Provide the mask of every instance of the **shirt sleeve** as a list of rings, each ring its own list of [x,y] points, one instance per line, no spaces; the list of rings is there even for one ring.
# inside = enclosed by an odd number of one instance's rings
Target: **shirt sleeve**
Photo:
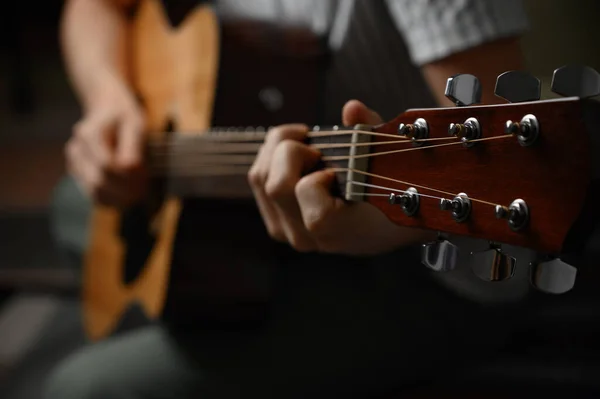
[[[522,0],[386,0],[391,16],[405,39],[412,61],[418,66],[438,60],[450,55],[496,39],[520,35],[529,29],[529,23]]]

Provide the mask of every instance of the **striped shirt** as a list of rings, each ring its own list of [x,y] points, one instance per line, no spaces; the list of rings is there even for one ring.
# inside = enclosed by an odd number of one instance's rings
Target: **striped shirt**
[[[407,45],[411,59],[417,65],[422,65],[491,40],[519,34],[528,29],[528,20],[521,0],[371,0],[385,3],[397,29],[402,35]],[[331,47],[337,50],[342,45],[347,34],[351,17],[356,0],[217,0],[217,9],[222,17],[241,17],[266,21],[279,21],[288,25],[295,24],[311,28],[317,34],[328,35]]]
[[[339,123],[341,109],[348,99],[358,99],[376,111],[387,121],[408,108],[437,107],[436,103],[420,71],[420,66],[492,40],[519,35],[529,27],[521,0],[219,0],[213,0],[216,12],[222,20],[247,20],[308,28],[327,39],[333,54],[324,73],[318,121],[326,125]],[[199,268],[187,261],[186,247],[194,254],[199,240],[217,249],[226,242],[235,242],[237,247],[248,244],[246,236],[219,240],[214,230],[219,226],[206,227],[206,219],[190,210],[181,219],[182,223],[192,226],[203,223],[210,235],[199,238],[194,228],[186,239],[180,239],[174,254],[174,263],[180,262],[180,267],[174,267],[172,277],[174,285],[167,308],[173,312],[173,319],[186,318],[186,303],[197,305],[197,293],[206,289],[197,284],[215,281],[210,268]],[[459,245],[461,256],[457,270],[451,273],[437,273],[428,275],[451,291],[477,302],[513,302],[529,293],[528,279],[522,275],[528,268],[518,267],[518,278],[502,284],[492,284],[478,279],[471,270],[473,260],[469,254],[485,249],[486,242],[452,237],[452,241]],[[400,268],[405,277],[411,279],[407,272],[420,273],[425,267],[419,267],[415,247],[388,256],[376,257],[372,260],[349,260],[344,257],[316,257],[308,262],[322,264],[321,276],[334,275],[341,280],[387,280],[387,273],[395,274]],[[249,275],[240,285],[251,281],[266,292],[276,285],[273,276],[259,267],[245,265],[242,269]],[[292,280],[303,280],[306,260],[301,258],[287,262],[282,269],[289,274],[297,273]],[[235,265],[226,269],[218,268],[227,286],[235,286],[233,276],[242,274]],[[526,262],[532,255],[509,247],[507,252],[518,257],[520,266],[522,261]],[[182,0],[172,0],[172,7],[180,6]],[[369,263],[374,267],[364,267],[363,262]],[[262,224],[262,220],[254,220],[257,226]],[[334,292],[339,283],[329,288]],[[281,83],[276,79],[268,85]],[[418,292],[421,286],[411,287]],[[401,268],[415,263],[415,267]],[[211,284],[214,289],[222,284]]]
[[[523,34],[528,28],[528,20],[522,0],[216,0],[216,9],[222,18],[240,18],[307,27],[328,38],[329,46],[337,53],[326,79],[325,120],[337,121],[343,102],[353,98],[361,100],[377,111],[387,120],[405,109],[417,107],[435,107],[436,105],[417,67],[493,40]],[[512,302],[526,296],[530,289],[526,276],[527,268],[521,264],[534,260],[532,252],[519,248],[507,247],[509,253],[520,260],[515,279],[499,284],[492,284],[481,280],[471,271],[475,259],[469,254],[486,249],[486,241],[452,236],[451,241],[459,245],[461,254],[458,269],[451,273],[434,274],[433,278],[451,290],[478,302]]]

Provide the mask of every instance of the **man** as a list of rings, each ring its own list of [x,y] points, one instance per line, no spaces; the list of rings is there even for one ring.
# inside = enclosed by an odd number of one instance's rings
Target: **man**
[[[421,269],[410,247],[429,239],[429,235],[393,225],[375,209],[363,204],[348,205],[332,197],[327,189],[332,177],[325,172],[302,174],[319,160],[317,155],[301,143],[307,128],[301,125],[284,125],[271,130],[248,176],[267,230],[273,239],[287,243],[305,256],[299,263],[281,265],[281,287],[270,319],[257,328],[214,331],[177,328],[177,321],[167,327],[155,326],[94,345],[66,360],[49,380],[45,398],[240,398],[375,397],[435,380],[438,370],[466,366],[477,358],[481,345],[500,344],[504,336],[499,323],[486,325],[489,321],[476,305],[443,288]],[[83,188],[98,201],[122,206],[138,200],[145,185],[140,173],[143,112],[123,77],[126,46],[119,46],[127,31],[126,8],[132,4],[124,0],[69,0],[66,5],[62,28],[66,63],[85,112],[67,149],[70,170]],[[496,102],[492,92],[496,77],[504,71],[523,68],[517,36],[527,27],[520,2],[503,0],[475,1],[432,1],[386,0],[390,16],[407,43],[412,62],[420,67],[424,78],[440,105],[448,104],[443,95],[446,78],[456,73],[475,73],[483,83],[485,103]],[[296,0],[219,0],[215,6],[224,16],[241,13],[250,18],[282,21],[306,26],[327,35],[334,51],[343,46],[356,5],[354,1]],[[381,123],[379,115],[358,101],[348,102],[342,111],[344,125]],[[116,132],[117,144],[113,150],[105,142],[110,132]],[[363,232],[350,235],[344,231]]]

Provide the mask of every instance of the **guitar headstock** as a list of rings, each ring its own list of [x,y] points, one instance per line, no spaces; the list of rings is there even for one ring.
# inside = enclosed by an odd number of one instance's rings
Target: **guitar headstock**
[[[520,71],[506,72],[498,77],[495,94],[510,102],[498,105],[477,105],[481,98],[481,84],[473,75],[457,75],[448,79],[446,94],[458,107],[450,108],[408,110],[393,120],[375,128],[375,132],[384,134],[371,139],[378,144],[369,160],[367,200],[379,208],[393,221],[401,225],[438,231],[441,239],[423,247],[423,263],[435,270],[451,270],[456,259],[456,247],[444,237],[451,234],[486,240],[491,243],[489,250],[472,256],[481,256],[480,277],[495,281],[511,278],[516,260],[501,250],[501,245],[506,244],[530,249],[540,254],[540,261],[530,266],[532,283],[543,291],[556,293],[568,291],[574,284],[576,260],[582,254],[585,237],[590,235],[600,217],[596,204],[600,201],[600,146],[600,103],[589,98],[600,94],[600,75],[589,67],[565,66],[554,71],[552,90],[565,98],[540,100],[541,84],[539,79]],[[402,144],[398,139],[409,139]]]

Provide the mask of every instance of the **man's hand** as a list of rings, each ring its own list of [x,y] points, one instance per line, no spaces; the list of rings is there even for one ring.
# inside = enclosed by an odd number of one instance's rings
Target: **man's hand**
[[[391,251],[401,246],[414,244],[432,237],[431,233],[406,228],[395,225],[381,212],[370,204],[360,202],[348,204],[340,198],[331,196],[331,188],[336,175],[330,171],[324,170],[306,174],[320,160],[320,152],[302,143],[309,128],[303,125],[282,125],[271,130],[250,171],[248,177],[260,211],[269,233],[276,240],[289,243],[295,249],[302,252],[321,252],[351,255],[374,255]],[[381,118],[358,101],[350,101],[343,109],[343,123],[347,126],[358,124],[381,124]]]
[[[132,204],[144,194],[146,187],[146,174],[142,164],[142,155],[144,120],[141,110],[124,84],[108,79],[102,90],[86,112],[85,117],[74,126],[73,134],[66,147],[67,168],[84,190],[93,200],[105,205],[124,207]]]

